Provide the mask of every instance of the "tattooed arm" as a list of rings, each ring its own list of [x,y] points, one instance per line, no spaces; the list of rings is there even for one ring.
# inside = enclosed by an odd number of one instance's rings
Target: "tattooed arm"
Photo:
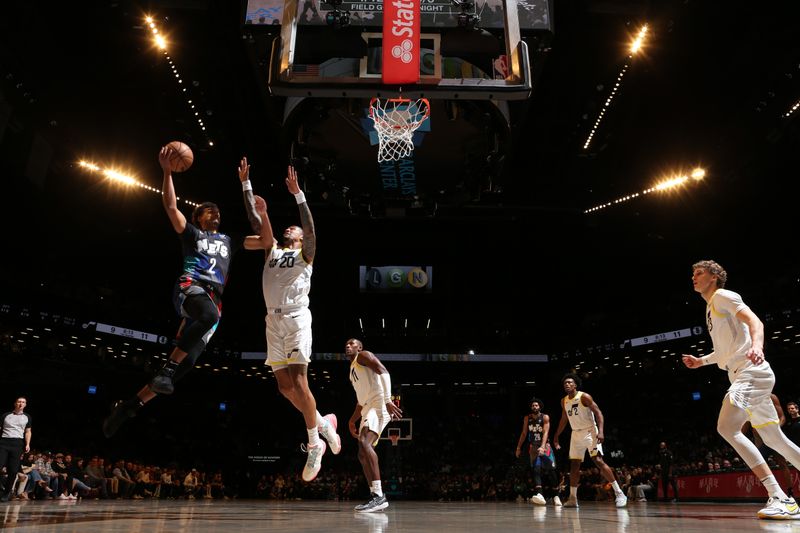
[[[243,157],[238,168],[238,172],[240,180],[243,186],[243,194],[246,213],[252,229],[255,234],[259,234],[260,232],[262,221],[255,207],[255,201],[251,186],[249,182],[249,170],[250,166],[247,161],[247,157]]]
[[[294,195],[297,201],[301,220],[301,225],[303,232],[302,254],[307,263],[312,264],[314,259],[316,247],[316,239],[314,222],[308,204],[302,191],[300,190],[295,169],[290,165],[288,168],[286,183],[289,192]]]

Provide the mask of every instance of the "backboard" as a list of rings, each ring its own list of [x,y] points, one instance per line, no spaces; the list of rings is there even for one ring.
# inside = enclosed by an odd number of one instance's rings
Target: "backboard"
[[[330,17],[335,6],[315,0],[287,0],[280,6],[265,2],[256,9],[256,0],[247,5],[250,24],[280,20],[280,37],[274,39],[270,58],[269,89],[273,95],[303,97],[366,98],[402,95],[408,98],[502,100],[523,100],[529,98],[532,88],[531,65],[526,42],[521,38],[519,13],[524,13],[527,26],[549,30],[549,3],[538,0],[484,0],[481,4],[458,0],[421,0],[420,81],[404,86],[382,85],[382,2],[373,0],[336,4],[336,13],[348,12],[348,23],[339,25],[340,16]]]
[[[409,441],[413,440],[413,418],[402,418],[400,419],[390,421],[386,428],[379,437],[379,441],[390,441],[390,435],[399,435],[398,441]]]

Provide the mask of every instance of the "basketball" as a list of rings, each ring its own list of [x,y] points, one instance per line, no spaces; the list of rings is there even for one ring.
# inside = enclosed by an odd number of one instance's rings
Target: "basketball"
[[[170,167],[172,172],[183,172],[190,168],[193,162],[193,153],[190,147],[185,143],[178,141],[171,141],[167,146],[172,149],[172,153],[170,157]]]

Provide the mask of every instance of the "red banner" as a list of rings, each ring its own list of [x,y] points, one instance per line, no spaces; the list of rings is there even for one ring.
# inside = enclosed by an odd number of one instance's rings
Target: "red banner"
[[[384,84],[404,84],[415,83],[419,82],[420,62],[420,23],[421,13],[419,0],[384,0],[383,7],[383,23],[382,80]]]
[[[679,496],[680,499],[766,499],[768,496],[759,479],[749,471],[741,471],[715,474],[704,474],[680,477],[677,479]],[[795,469],[791,469],[792,481],[795,493],[800,493],[800,477]],[[772,472],[781,486],[785,490],[783,475],[780,471],[776,470]],[[663,497],[661,484],[659,481],[658,494],[659,498]],[[669,497],[673,496],[671,487],[669,490]]]

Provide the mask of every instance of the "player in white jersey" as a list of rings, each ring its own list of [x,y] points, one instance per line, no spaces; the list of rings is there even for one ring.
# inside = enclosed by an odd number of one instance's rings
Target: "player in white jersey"
[[[626,507],[627,499],[620,487],[613,471],[603,460],[602,443],[604,439],[604,418],[602,412],[589,394],[578,390],[582,381],[576,374],[567,374],[562,379],[562,385],[567,395],[562,400],[562,414],[554,438],[554,443],[556,450],[560,450],[559,437],[569,421],[572,430],[569,454],[571,467],[570,472],[570,494],[568,500],[564,503],[564,507],[578,507],[577,493],[580,467],[587,451],[604,478],[611,484],[615,493],[615,503],[617,507]]]
[[[248,216],[254,228],[259,230],[260,240],[266,250],[266,261],[263,273],[263,292],[267,310],[266,322],[267,364],[271,366],[281,393],[303,414],[308,434],[308,445],[303,448],[309,454],[301,477],[306,481],[313,481],[319,472],[326,445],[320,438],[321,433],[335,455],[341,451],[341,440],[336,432],[337,422],[335,414],[323,416],[317,411],[316,401],[308,386],[307,371],[312,348],[311,314],[308,308],[311,275],[316,246],[316,238],[313,220],[308,204],[299,186],[295,169],[289,165],[286,181],[287,188],[298,204],[302,227],[290,226],[284,231],[282,246],[275,240],[264,199],[256,196],[253,204],[247,203]],[[249,180],[249,166],[245,157],[240,166],[240,178],[244,190],[251,187]]]
[[[345,348],[345,353],[350,361],[350,380],[356,393],[357,399],[355,410],[349,421],[349,429],[352,436],[358,440],[359,449],[358,457],[367,481],[370,486],[370,500],[364,504],[354,507],[357,512],[372,512],[388,508],[388,503],[382,491],[378,457],[373,448],[377,443],[380,435],[390,420],[402,417],[402,411],[391,400],[391,381],[387,369],[372,352],[364,350],[362,342],[357,339],[348,339]],[[360,418],[360,429],[356,430],[356,424]]]
[[[757,447],[742,432],[742,425],[749,420],[766,445],[782,455],[794,465],[800,464],[800,449],[787,438],[780,429],[779,417],[771,398],[775,376],[763,353],[764,325],[737,293],[724,289],[728,274],[717,262],[706,260],[694,264],[692,278],[694,290],[700,294],[706,302],[706,321],[713,345],[713,352],[700,358],[684,354],[681,358],[687,367],[692,369],[713,363],[727,372],[731,384],[723,400],[716,429],[736,451],[761,481],[769,496],[766,507],[758,512],[758,518],[790,520],[800,518],[800,510],[795,500],[784,493]]]

